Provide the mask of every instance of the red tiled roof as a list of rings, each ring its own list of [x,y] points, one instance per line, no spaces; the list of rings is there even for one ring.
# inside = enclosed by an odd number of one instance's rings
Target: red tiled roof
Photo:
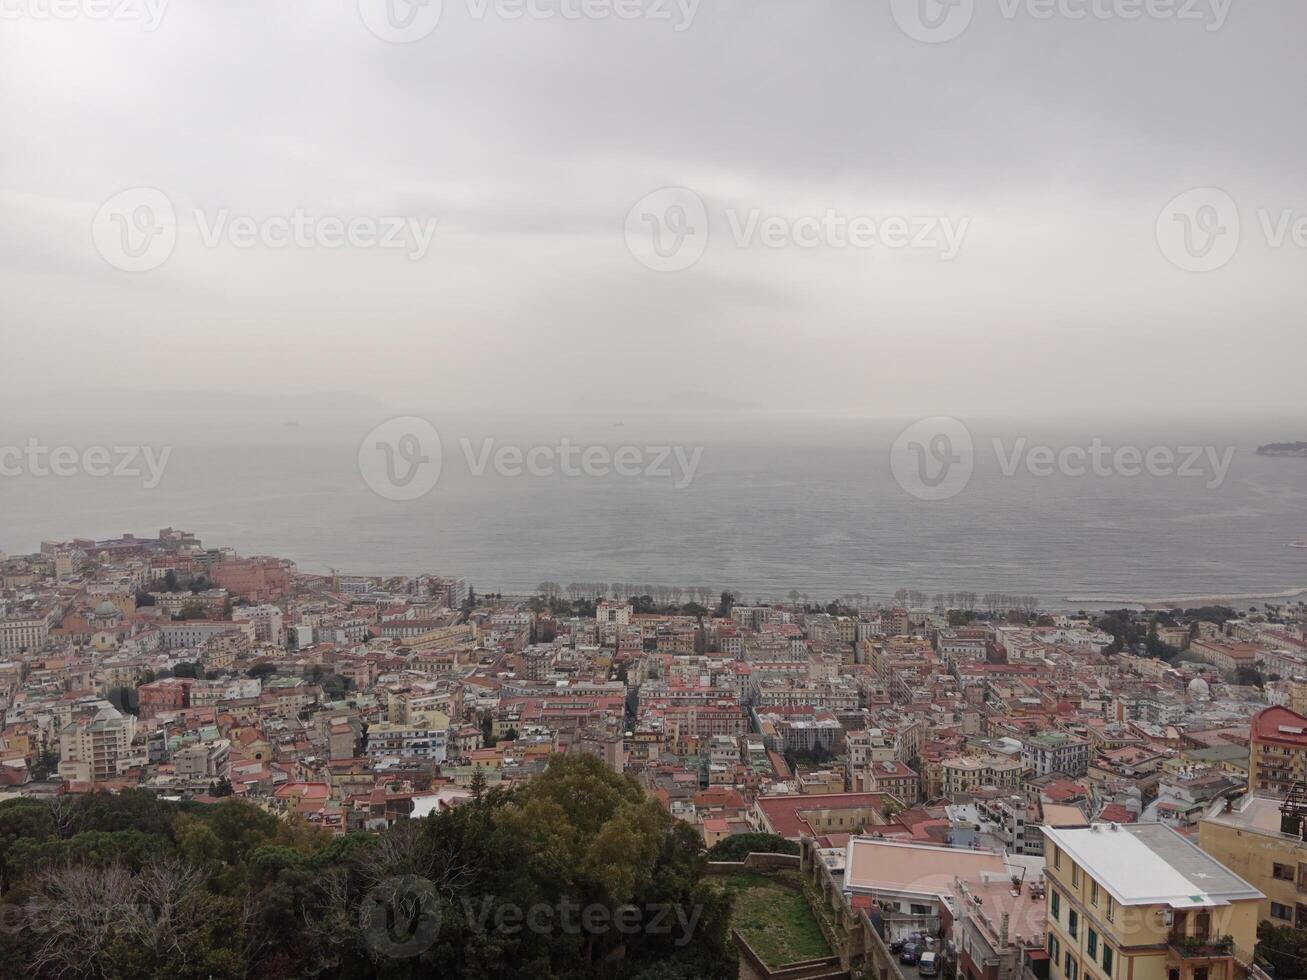
[[[1251,724],[1252,737],[1257,740],[1300,749],[1307,749],[1307,717],[1280,706],[1274,706],[1262,710],[1253,717]],[[1297,732],[1280,730],[1283,728],[1297,729]]]
[[[807,811],[872,808],[882,811],[888,796],[880,793],[844,793],[840,794],[824,794],[759,797],[754,803],[761,810],[778,836],[795,839],[805,836],[816,836],[803,814]]]
[[[1113,803],[1105,806],[1099,815],[1098,819],[1109,822],[1116,823],[1132,823],[1136,819],[1134,814],[1122,805]]]

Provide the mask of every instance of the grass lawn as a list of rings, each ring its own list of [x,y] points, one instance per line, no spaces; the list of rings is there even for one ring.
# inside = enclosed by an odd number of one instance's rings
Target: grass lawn
[[[801,879],[797,872],[782,872],[772,875],[748,873],[720,878],[721,887],[735,899],[731,925],[738,930],[768,966],[775,967],[796,961],[830,956],[831,951],[823,933],[799,886]],[[794,887],[787,887],[785,882],[791,883]]]

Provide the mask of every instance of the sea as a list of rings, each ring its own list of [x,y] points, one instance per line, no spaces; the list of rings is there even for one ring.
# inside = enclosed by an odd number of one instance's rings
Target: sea
[[[775,416],[757,413],[464,414],[378,410],[332,412],[168,410],[125,412],[8,411],[0,421],[0,449],[71,447],[80,456],[67,475],[40,472],[11,451],[0,459],[0,550],[12,555],[34,551],[42,541],[154,534],[164,526],[193,531],[209,546],[292,558],[304,571],[371,575],[429,573],[463,576],[478,592],[530,593],[543,581],[633,586],[735,593],[739,599],[886,602],[901,588],[931,596],[965,592],[1036,596],[1047,610],[1219,601],[1238,606],[1307,600],[1307,548],[1289,547],[1307,538],[1307,459],[1260,456],[1258,444],[1307,438],[1307,419],[1178,420],[1164,423],[959,418]],[[132,470],[117,446],[168,454],[157,485],[138,457],[139,475],[86,472],[81,453],[104,446],[117,468]],[[416,499],[394,499],[425,487],[401,481],[421,457],[440,459],[438,480]],[[590,454],[587,472],[566,474],[558,453],[564,443]],[[1083,454],[1096,445],[1127,455],[1094,473]],[[397,416],[421,418],[428,434],[401,444],[394,435],[417,423],[387,421]],[[378,442],[394,443],[393,470],[377,469]],[[1135,451],[1156,465],[1139,474]]]

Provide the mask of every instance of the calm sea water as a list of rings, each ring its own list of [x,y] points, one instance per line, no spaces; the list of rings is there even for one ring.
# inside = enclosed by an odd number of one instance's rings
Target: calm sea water
[[[444,452],[440,482],[428,496],[409,502],[387,500],[371,491],[357,468],[360,440],[389,413],[374,417],[43,416],[0,420],[0,446],[24,445],[32,437],[49,446],[146,444],[173,449],[161,484],[147,491],[138,478],[0,476],[0,548],[11,554],[34,550],[42,539],[151,533],[166,525],[193,530],[209,545],[292,557],[306,570],[371,574],[423,572],[464,575],[478,590],[531,590],[540,580],[643,583],[735,589],[744,597],[784,598],[792,589],[825,600],[849,593],[887,599],[899,587],[934,593],[964,590],[1039,595],[1050,608],[1111,604],[1125,598],[1271,595],[1307,588],[1307,551],[1284,546],[1307,537],[1307,460],[1257,457],[1258,443],[1307,437],[1307,421],[1033,426],[966,420],[976,444],[975,472],[964,490],[948,501],[922,501],[905,492],[890,471],[889,448],[909,420],[728,418],[430,417],[440,431]],[[474,475],[459,443],[555,447],[564,436],[575,445],[704,447],[692,483],[678,489],[675,477],[594,477]],[[1020,445],[1087,445],[1097,435],[1106,445],[1235,447],[1229,474],[1217,488],[1208,462],[1201,478],[1033,476],[1024,467],[1007,477],[991,441],[1000,438],[1006,455]]]

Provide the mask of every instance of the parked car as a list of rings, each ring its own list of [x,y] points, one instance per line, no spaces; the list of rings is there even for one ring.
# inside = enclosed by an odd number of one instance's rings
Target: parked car
[[[923,947],[919,944],[915,943],[906,943],[898,956],[901,964],[912,965],[917,963],[920,956],[923,951]]]
[[[940,960],[938,952],[928,951],[920,955],[917,963],[919,975],[923,977],[934,977],[938,975],[940,971]]]

